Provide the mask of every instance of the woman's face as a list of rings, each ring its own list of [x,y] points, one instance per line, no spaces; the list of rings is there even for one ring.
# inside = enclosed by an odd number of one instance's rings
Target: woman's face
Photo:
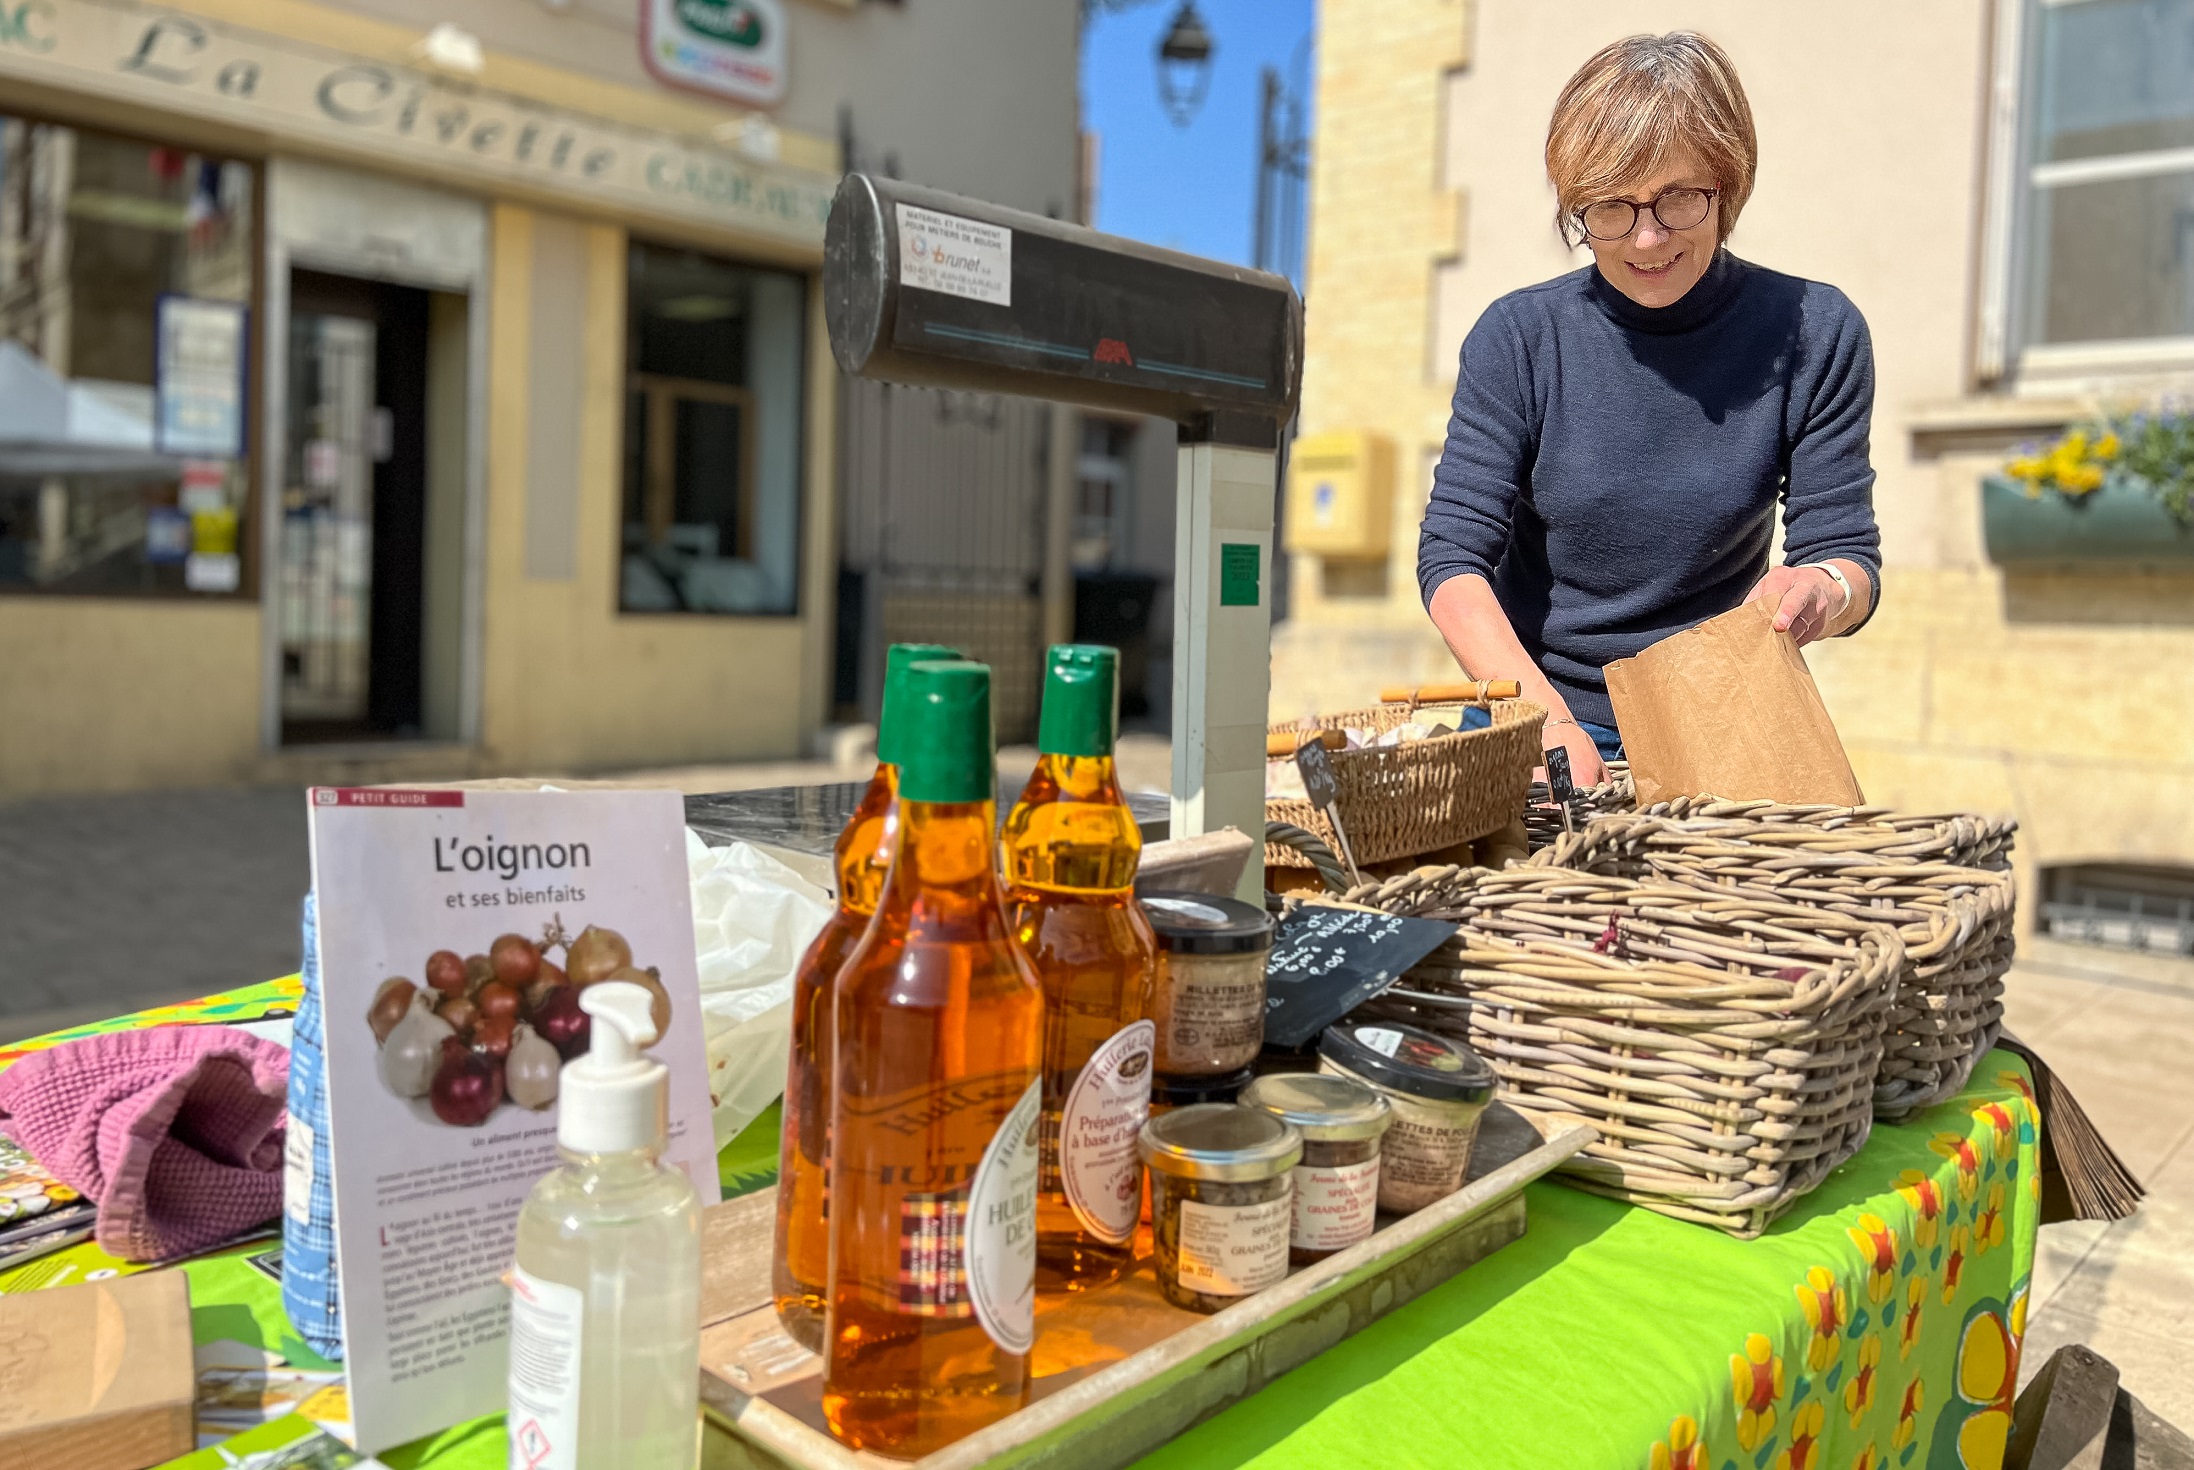
[[[1711,263],[1719,241],[1719,198],[1712,199],[1704,219],[1688,228],[1673,231],[1662,224],[1647,205],[1668,190],[1676,188],[1715,189],[1718,183],[1709,170],[1687,152],[1678,152],[1634,188],[1614,196],[1638,206],[1636,219],[1628,237],[1612,240],[1587,237],[1601,274],[1616,288],[1643,307],[1661,308],[1677,302],[1693,287]]]

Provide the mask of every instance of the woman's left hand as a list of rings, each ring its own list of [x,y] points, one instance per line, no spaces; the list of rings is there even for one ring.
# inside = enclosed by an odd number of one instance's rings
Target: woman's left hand
[[[1828,573],[1815,566],[1782,566],[1771,569],[1748,593],[1744,602],[1767,601],[1775,604],[1774,629],[1790,632],[1801,647],[1825,636],[1846,598],[1842,590]]]

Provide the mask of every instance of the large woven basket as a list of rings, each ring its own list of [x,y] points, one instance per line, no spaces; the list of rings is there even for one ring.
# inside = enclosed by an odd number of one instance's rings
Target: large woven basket
[[[1349,849],[1360,866],[1433,853],[1498,831],[1520,815],[1533,768],[1541,763],[1540,733],[1546,717],[1544,708],[1527,700],[1493,700],[1490,726],[1391,746],[1333,752],[1331,757]],[[1306,723],[1271,725],[1272,734],[1347,728],[1387,730],[1419,718],[1421,706],[1404,702],[1329,714]],[[1329,820],[1305,799],[1272,798],[1266,801],[1266,818],[1310,830],[1338,852],[1342,849]],[[1267,843],[1265,861],[1272,866],[1311,868],[1311,860],[1291,847]],[[1456,716],[1446,712],[1432,717],[1452,724]]]
[[[1856,852],[1754,842],[1758,824],[1613,815],[1600,818],[1531,858],[1534,865],[1686,883],[1834,911],[1854,919],[1893,924],[1904,943],[1904,956],[1874,1091],[1876,1117],[1897,1122],[1956,1094],[2001,1033],[2003,977],[2012,961],[2015,884],[2008,872]]]
[[[1753,823],[1762,829],[1745,840],[1829,852],[1866,852],[1885,858],[1945,862],[1994,870],[2007,870],[2017,828],[2017,821],[1960,813],[1906,813],[1879,806],[1790,805],[1761,800],[1733,801],[1709,796],[1676,798],[1641,809],[1640,815]]]
[[[1636,810],[1635,789],[1627,761],[1607,762],[1607,777],[1595,786],[1577,791],[1571,802],[1570,822],[1577,827],[1595,817],[1611,813],[1628,813]],[[1524,817],[1528,850],[1534,854],[1567,834],[1560,807],[1553,805],[1548,785],[1534,781],[1531,786]]]
[[[1403,979],[1405,997],[1462,1010],[1469,1039],[1495,1066],[1504,1100],[1555,1125],[1585,1120],[1602,1136],[1564,1167],[1578,1186],[1747,1238],[1756,1235],[1863,1145],[1871,1129],[1873,1088],[1903,943],[1889,926],[1730,892],[1541,868],[1429,868],[1349,893],[1353,904],[1460,922],[1460,932]]]

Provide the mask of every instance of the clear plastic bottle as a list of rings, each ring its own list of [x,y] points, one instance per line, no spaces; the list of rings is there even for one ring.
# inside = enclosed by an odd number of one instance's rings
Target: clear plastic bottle
[[[1044,1000],[1033,970],[1013,936],[998,878],[988,669],[972,663],[921,662],[909,670],[909,712],[894,859],[876,917],[836,983],[835,1095],[830,1164],[829,1307],[823,1407],[830,1432],[853,1448],[916,1459],[1014,1411],[1027,1399],[1034,1337],[1035,1218]]]
[[[1058,645],[1049,650],[1038,740],[1039,762],[1004,826],[1002,862],[1018,939],[1035,966],[1045,993],[1043,1140],[1038,1208],[1038,1288],[1085,1291],[1114,1281],[1132,1265],[1134,1232],[1141,1214],[1142,1175],[1136,1144],[1148,1112],[1154,1053],[1155,936],[1132,892],[1142,840],[1116,775],[1117,651],[1098,645]]]
[[[691,1470],[697,1461],[700,1238],[698,1196],[682,1170],[661,1163],[666,1123],[667,1068],[639,1051],[656,1040],[648,991],[622,981],[588,986],[580,1003],[593,1019],[590,1052],[566,1066],[561,1078],[557,1145],[562,1165],[535,1185],[519,1215],[512,1283],[509,1438],[512,1470]]]
[[[888,648],[875,773],[835,845],[837,908],[803,956],[795,976],[787,1082],[783,1102],[772,1295],[786,1333],[814,1352],[822,1352],[826,1303],[828,1129],[830,1124],[834,985],[843,964],[864,935],[877,906],[889,866],[896,821],[899,731],[905,672],[917,660],[959,660],[960,652],[937,644],[896,644]]]

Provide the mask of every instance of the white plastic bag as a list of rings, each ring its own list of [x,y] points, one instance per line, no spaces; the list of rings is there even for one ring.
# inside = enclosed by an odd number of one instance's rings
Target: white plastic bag
[[[787,1067],[794,972],[802,955],[834,910],[828,894],[759,848],[743,842],[712,849],[689,829],[687,836],[690,886],[716,1143],[719,1148],[757,1118],[782,1091]]]

